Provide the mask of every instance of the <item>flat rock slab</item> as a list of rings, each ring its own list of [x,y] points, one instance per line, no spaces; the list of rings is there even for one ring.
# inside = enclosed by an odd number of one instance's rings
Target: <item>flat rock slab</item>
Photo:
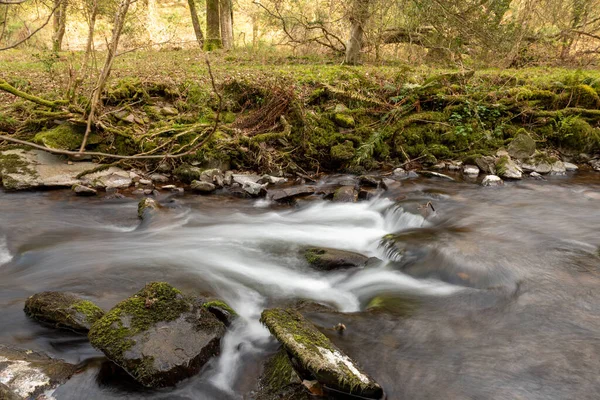
[[[175,385],[179,381],[196,374],[206,362],[220,351],[220,341],[225,332],[225,326],[197,300],[182,295],[178,290],[163,282],[154,282],[148,284],[136,294],[118,304],[92,326],[88,336],[92,345],[103,352],[109,359],[118,365],[144,386],[156,388]]]
[[[315,187],[290,187],[290,188],[270,190],[267,191],[267,198],[274,201],[288,201],[293,199],[297,197],[303,196],[310,195],[315,193]]]
[[[5,189],[10,190],[22,190],[33,189],[43,187],[70,187],[80,182],[77,176],[84,171],[91,170],[99,165],[89,162],[78,162],[69,164],[62,158],[40,150],[31,150],[15,149],[5,151],[0,154],[0,178]]]
[[[0,399],[5,399],[10,400],[15,397],[25,399],[35,398],[47,391],[52,389],[65,382],[76,372],[76,367],[61,360],[55,360],[42,353],[0,345],[0,384],[3,385],[0,389]]]
[[[315,380],[324,385],[325,389],[329,388],[335,391],[370,399],[382,399],[384,394],[382,388],[371,378],[358,367],[355,362],[346,355],[337,347],[311,323],[295,310],[287,309],[269,309],[262,312],[261,321],[278,340],[286,350],[297,362],[300,366],[296,370],[302,379]]]

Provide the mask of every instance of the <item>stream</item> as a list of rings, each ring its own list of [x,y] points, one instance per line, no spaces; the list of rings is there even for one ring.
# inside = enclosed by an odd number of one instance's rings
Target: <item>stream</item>
[[[301,200],[292,206],[224,195],[176,197],[164,195],[157,199],[167,207],[160,217],[139,223],[136,199],[80,198],[67,191],[0,193],[0,343],[41,351],[86,367],[53,394],[56,400],[107,399],[251,399],[264,362],[279,346],[259,321],[261,310],[303,299],[330,307],[309,307],[304,314],[383,386],[389,399],[600,399],[600,174],[583,172],[567,177],[549,177],[547,182],[526,180],[490,189],[468,182],[418,178],[399,182],[375,199],[353,203],[335,203],[315,198]],[[146,390],[125,377],[115,376],[107,360],[81,336],[48,328],[26,318],[22,306],[30,294],[50,290],[78,292],[107,310],[152,281],[166,281],[186,293],[220,297],[241,315],[223,339],[221,353],[198,375],[166,390]],[[358,252],[382,260],[366,268],[324,272],[311,269],[301,251],[308,246],[328,247]],[[395,246],[381,246],[381,238],[388,234],[397,234]],[[345,177],[329,176],[318,185],[331,185]],[[347,326],[342,335],[331,328],[340,322]],[[431,201],[434,211],[424,205]],[[374,310],[367,306],[384,305]]]

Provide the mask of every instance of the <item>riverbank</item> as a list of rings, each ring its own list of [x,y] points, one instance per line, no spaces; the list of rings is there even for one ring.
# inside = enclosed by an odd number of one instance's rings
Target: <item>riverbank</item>
[[[410,169],[428,169],[441,163],[476,165],[477,158],[494,155],[502,148],[508,149],[515,138],[526,136],[534,143],[534,152],[528,155],[551,164],[557,161],[570,162],[594,168],[600,149],[600,72],[542,68],[511,70],[456,71],[418,68],[402,65],[372,65],[349,67],[298,58],[257,59],[240,52],[213,56],[212,62],[217,88],[224,101],[219,114],[217,96],[212,88],[201,53],[190,51],[127,54],[118,60],[103,99],[103,112],[89,143],[87,150],[127,156],[172,154],[187,151],[207,135],[219,115],[218,131],[204,147],[180,160],[122,160],[121,165],[137,166],[149,172],[167,164],[172,171],[182,163],[204,168],[232,169],[280,176],[299,173],[311,176],[319,172],[347,172],[359,174],[375,170],[390,170],[400,166]],[[12,137],[57,149],[78,150],[85,127],[71,112],[55,111],[0,91],[0,130]],[[15,88],[53,101],[66,98],[69,84],[68,67],[79,56],[66,54],[49,64],[17,52],[3,52],[1,61],[2,78]],[[84,79],[70,105],[84,110],[93,81]],[[109,157],[96,157],[96,161],[114,163]],[[0,142],[3,149],[14,145]]]

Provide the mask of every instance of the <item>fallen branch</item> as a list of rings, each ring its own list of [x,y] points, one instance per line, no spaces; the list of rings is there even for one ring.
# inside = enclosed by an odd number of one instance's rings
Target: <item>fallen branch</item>
[[[9,84],[6,80],[0,79],[0,90],[5,91],[14,95],[30,101],[42,106],[50,108],[56,108],[59,106],[68,104],[68,102],[64,100],[50,101],[27,93],[20,90]]]

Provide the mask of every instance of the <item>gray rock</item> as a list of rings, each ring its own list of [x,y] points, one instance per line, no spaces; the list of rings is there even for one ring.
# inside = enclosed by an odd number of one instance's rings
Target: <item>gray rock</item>
[[[144,386],[156,388],[170,386],[181,380],[197,374],[208,360],[219,353],[221,339],[225,333],[225,326],[199,302],[185,296],[167,283],[152,282],[131,297],[118,304],[92,326],[88,336],[92,345],[101,351],[112,361],[121,367]]]
[[[298,186],[284,189],[267,190],[267,198],[271,200],[276,201],[284,202],[292,200],[298,197],[309,195],[315,193],[315,188],[307,186]]]
[[[452,171],[457,171],[461,169],[462,167],[462,162],[458,161],[459,162],[453,162],[455,161],[448,163],[447,168]]]
[[[326,271],[364,266],[368,263],[369,258],[361,254],[353,252],[342,250],[327,248],[322,248],[310,248],[305,250],[304,255],[309,264],[316,269]]]
[[[530,173],[530,177],[537,180],[545,180],[542,175],[534,171]]]
[[[224,175],[224,185],[228,186],[232,184],[233,182],[233,172],[231,171],[226,171]]]
[[[73,293],[63,292],[42,292],[34,295],[28,298],[25,304],[24,311],[31,318],[48,324],[60,329],[66,329],[78,332],[89,332],[90,326],[104,315],[104,311],[89,300],[86,300]]]
[[[483,157],[479,157],[475,160],[477,165],[480,169],[482,172],[489,174],[493,174],[492,175],[496,173],[496,161],[495,157],[491,156],[481,156]]]
[[[475,176],[479,175],[480,171],[480,170],[477,166],[467,165],[463,167],[463,173],[466,175]]]
[[[370,175],[363,175],[359,177],[359,184],[363,186],[378,187],[381,183],[381,178],[376,176]]]
[[[159,173],[154,173],[149,176],[149,177],[152,182],[161,183],[165,183],[169,181],[169,177]]]
[[[514,138],[509,145],[507,150],[510,156],[510,157],[521,160],[526,159],[533,155],[536,149],[536,144],[534,140],[527,134],[521,133]]]
[[[50,188],[57,187],[62,187],[69,188],[82,182],[77,177],[79,174],[97,167],[99,165],[89,162],[78,162],[70,164],[58,157],[43,151],[33,150],[14,149],[5,151],[0,153],[0,177],[3,187],[8,190],[25,190],[46,187]]]
[[[496,168],[498,174],[501,178],[508,179],[513,179],[517,180],[522,179],[522,171],[520,167],[511,159],[507,157],[502,157],[497,161]]]
[[[147,179],[139,179],[138,183],[142,185],[143,185],[147,186],[152,185],[152,181]]]
[[[200,181],[207,182],[222,187],[223,185],[224,174],[221,170],[217,168],[212,168],[214,169],[203,170],[200,176]]]
[[[17,399],[42,399],[44,392],[51,390],[64,383],[76,372],[77,368],[73,365],[60,360],[53,359],[42,353],[0,345],[0,387],[0,399],[5,400],[11,400],[18,396]]]
[[[257,175],[247,174],[232,174],[232,182],[237,183],[243,186],[244,184],[248,182],[253,183],[258,183],[258,182],[261,178],[261,177]]]
[[[190,188],[193,192],[206,194],[212,192],[216,190],[216,186],[212,183],[203,181],[193,181],[191,184]]]
[[[552,168],[552,167],[549,163],[545,162],[541,162],[535,165],[535,172],[539,173],[540,174],[547,174],[551,172]]]
[[[261,184],[253,182],[249,180],[248,180],[241,184],[244,191],[252,196],[259,196],[267,193],[266,189],[267,185],[268,184]]]
[[[160,113],[165,116],[175,116],[179,114],[179,112],[173,107],[169,106],[165,106],[160,109]]]
[[[381,183],[381,188],[385,190],[389,190],[391,187],[396,186],[401,186],[401,183],[395,180],[387,178],[382,178]]]
[[[95,189],[79,184],[77,184],[72,187],[72,190],[76,195],[81,196],[93,196],[97,195],[97,191]]]
[[[578,166],[572,163],[568,162],[564,162],[564,166],[566,170],[566,171],[573,172],[571,171],[576,171],[579,169]]]
[[[600,173],[600,159],[589,160],[589,164],[595,171],[599,171]]]
[[[405,169],[401,168],[397,168],[393,170],[392,176],[395,178],[400,178],[400,179],[409,177],[408,176],[408,172]]]
[[[525,162],[520,164],[520,169],[521,167],[522,171],[527,173],[531,172],[535,172],[536,168],[535,164],[529,162]]]
[[[503,180],[499,177],[495,175],[487,175],[483,180],[481,184],[486,187],[499,186],[503,185],[504,184]]]
[[[421,170],[423,171],[418,171],[418,175],[419,174],[426,177],[433,178],[438,178],[451,181],[455,181],[453,180],[455,179],[447,175],[436,172]]]
[[[552,164],[551,170],[550,173],[551,175],[560,176],[566,175],[566,168],[563,162],[561,161],[556,161],[556,162]]]
[[[354,186],[342,186],[335,190],[333,197],[333,202],[357,202],[357,193]]]
[[[289,180],[283,177],[277,177],[264,174],[258,182],[259,183],[264,184],[268,184],[277,185],[285,183]]]
[[[382,388],[371,378],[361,370],[359,366],[336,346],[312,324],[296,311],[289,309],[270,309],[262,312],[261,321],[281,343],[289,355],[295,359],[296,371],[302,380],[308,376],[325,386],[335,390],[340,398],[353,398],[357,396],[364,399],[381,399],[384,395]]]
[[[109,168],[106,174],[100,174],[100,176],[93,180],[93,186],[98,189],[104,189],[109,192],[112,189],[122,189],[129,188],[133,184],[133,180],[128,172],[123,170],[111,172]],[[87,179],[91,179],[94,177],[91,176]]]
[[[437,170],[443,170],[447,168],[447,164],[445,162],[441,162],[432,166],[431,168]]]
[[[502,148],[500,149],[498,149],[496,153],[496,157],[500,158],[501,157],[508,157],[510,156],[507,150]]]

